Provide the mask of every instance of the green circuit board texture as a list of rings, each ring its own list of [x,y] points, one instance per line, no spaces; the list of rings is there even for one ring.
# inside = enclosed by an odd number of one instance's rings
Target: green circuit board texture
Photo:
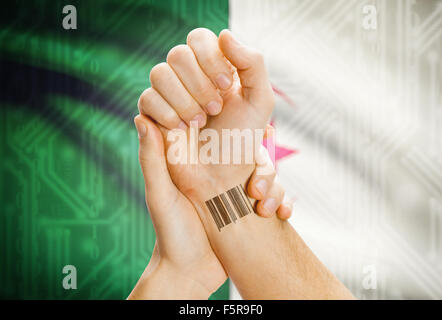
[[[41,299],[122,299],[126,298],[149,261],[155,241],[155,234],[144,201],[144,186],[138,162],[138,141],[133,119],[137,112],[137,101],[140,94],[149,85],[148,72],[156,64],[164,60],[170,48],[185,41],[187,33],[197,27],[207,27],[217,33],[228,26],[228,1],[99,0],[89,1],[41,1],[17,1],[2,4],[0,36],[1,81],[0,112],[0,180],[1,211],[0,226],[0,298]],[[63,8],[68,3],[77,8],[77,30],[66,30],[62,28]],[[75,265],[77,273],[77,290],[65,290],[62,285],[64,265]],[[229,291],[227,281],[211,298],[227,300]]]

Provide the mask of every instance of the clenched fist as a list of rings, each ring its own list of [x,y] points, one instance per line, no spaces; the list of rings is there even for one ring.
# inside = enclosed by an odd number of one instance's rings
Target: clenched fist
[[[265,129],[274,105],[274,97],[264,64],[263,57],[260,53],[237,42],[229,31],[225,30],[220,33],[219,38],[209,30],[201,28],[192,31],[187,38],[187,45],[180,45],[171,49],[167,57],[167,62],[156,65],[150,72],[151,87],[144,91],[139,100],[140,113],[149,117],[157,122],[166,141],[170,130],[177,128],[187,130],[193,121],[201,128],[214,129],[221,137],[223,129]],[[198,206],[211,197],[236,185],[245,183],[255,168],[255,160],[253,163],[227,164],[167,164],[173,181],[182,192]],[[167,150],[174,141],[169,141],[165,144]]]

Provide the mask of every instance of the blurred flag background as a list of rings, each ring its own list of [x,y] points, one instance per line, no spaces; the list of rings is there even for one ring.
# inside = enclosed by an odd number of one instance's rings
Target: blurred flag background
[[[272,83],[279,95],[274,114],[276,141],[279,145],[298,150],[296,154],[280,159],[277,165],[281,181],[295,201],[292,224],[319,257],[359,299],[442,299],[442,60],[442,1],[386,0],[301,0],[295,1],[231,0],[229,25],[239,39],[264,52]],[[239,297],[234,290],[233,297]]]
[[[164,60],[169,49],[185,41],[187,33],[197,27],[208,27],[216,33],[229,26],[239,39],[263,51],[277,99],[273,120],[278,148],[277,167],[281,181],[295,201],[292,224],[319,257],[360,299],[442,298],[442,104],[441,100],[442,0],[247,0],[187,1],[131,0],[55,1],[20,1],[4,3],[0,12],[0,182],[0,267],[0,298],[125,299],[147,264],[156,238],[144,204],[144,189],[137,159],[137,139],[133,124],[138,96],[148,85],[148,73],[151,67]],[[61,284],[63,266],[72,264],[78,269],[78,290],[64,290]],[[64,30],[62,9],[67,3],[77,7],[78,30]],[[239,298],[235,288],[227,283],[212,298]]]
[[[0,153],[1,157],[0,298],[122,299],[127,297],[147,264],[155,241],[155,235],[144,201],[144,185],[138,163],[138,140],[132,118],[138,113],[137,100],[142,91],[150,86],[148,77],[151,67],[165,60],[168,50],[180,43],[185,43],[188,32],[203,25],[217,33],[228,26],[228,1],[140,1],[136,0],[52,1],[10,1],[2,3],[0,13],[1,130]],[[64,265],[74,265],[77,269],[78,289],[65,291],[62,286]],[[62,9],[68,3],[77,8],[77,30],[64,30]],[[228,283],[211,298],[228,298]]]

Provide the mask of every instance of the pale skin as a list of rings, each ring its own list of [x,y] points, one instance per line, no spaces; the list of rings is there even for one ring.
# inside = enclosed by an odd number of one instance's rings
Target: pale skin
[[[186,45],[177,46],[168,53],[167,62],[153,67],[150,77],[152,87],[143,92],[139,101],[140,115],[134,119],[140,136],[140,161],[148,190],[146,197],[157,235],[157,244],[149,265],[129,298],[206,298],[222,284],[228,274],[244,299],[352,299],[352,295],[345,287],[315,256],[289,223],[283,219],[290,215],[290,205],[284,203],[284,193],[281,186],[274,181],[274,172],[264,175],[255,175],[256,164],[217,165],[213,164],[186,164],[172,165],[166,161],[165,155],[171,143],[164,143],[168,130],[176,128],[186,129],[191,120],[197,121],[199,126],[217,130],[238,128],[265,129],[274,105],[274,98],[261,54],[235,40],[229,31],[223,30],[218,37],[207,29],[196,29],[189,34]],[[205,201],[239,184],[247,185],[248,195],[257,200],[256,214],[244,216],[238,223],[227,225],[220,232],[209,214]],[[177,287],[164,286],[165,281]],[[189,234],[187,230],[202,230]],[[180,218],[180,223],[169,223]],[[148,186],[155,186],[153,193]],[[164,188],[157,188],[159,183]]]
[[[143,274],[128,299],[207,299],[227,278],[224,268],[212,250],[203,226],[195,209],[190,202],[173,184],[168,173],[165,160],[163,143],[161,135],[151,120],[147,120],[146,131],[140,130],[139,137],[140,142],[139,155],[140,162],[146,185],[146,201],[156,231],[157,239],[151,259]],[[276,174],[270,161],[261,163],[261,167],[269,168],[269,195],[277,195],[278,200],[276,214],[280,219],[289,219],[292,209],[292,202],[284,196],[284,191],[281,185],[272,179]],[[258,203],[266,200],[266,196],[261,197],[256,188],[256,182],[258,178],[255,170],[247,187],[259,197]],[[264,217],[270,217],[275,213],[259,210],[258,214]]]

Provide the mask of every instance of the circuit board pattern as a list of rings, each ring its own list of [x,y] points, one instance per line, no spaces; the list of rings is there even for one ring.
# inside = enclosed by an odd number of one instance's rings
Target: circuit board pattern
[[[291,222],[318,256],[350,289],[360,299],[442,299],[442,25],[442,1],[426,0],[300,0],[293,1],[232,0],[230,4],[230,28],[240,39],[264,53],[273,85],[290,99],[278,99],[274,116],[277,143],[299,150],[297,154],[278,163],[279,176],[288,193],[296,199],[293,216]],[[375,8],[377,21],[367,28],[364,21]]]
[[[68,1],[77,8],[78,30],[63,30],[62,25],[62,9],[66,1],[40,1],[12,1],[2,4],[0,15],[0,65],[1,77],[0,113],[1,198],[0,233],[0,298],[65,299],[121,299],[127,297],[150,258],[155,240],[155,235],[144,201],[144,186],[137,159],[138,141],[132,118],[137,114],[137,98],[148,85],[148,71],[156,64],[164,60],[169,49],[178,44],[185,43],[187,33],[197,27],[208,27],[216,33],[228,26],[228,0],[204,1],[159,1],[117,0]],[[78,289],[65,291],[62,286],[62,267],[73,264],[77,269]],[[211,298],[228,298],[227,282]]]

